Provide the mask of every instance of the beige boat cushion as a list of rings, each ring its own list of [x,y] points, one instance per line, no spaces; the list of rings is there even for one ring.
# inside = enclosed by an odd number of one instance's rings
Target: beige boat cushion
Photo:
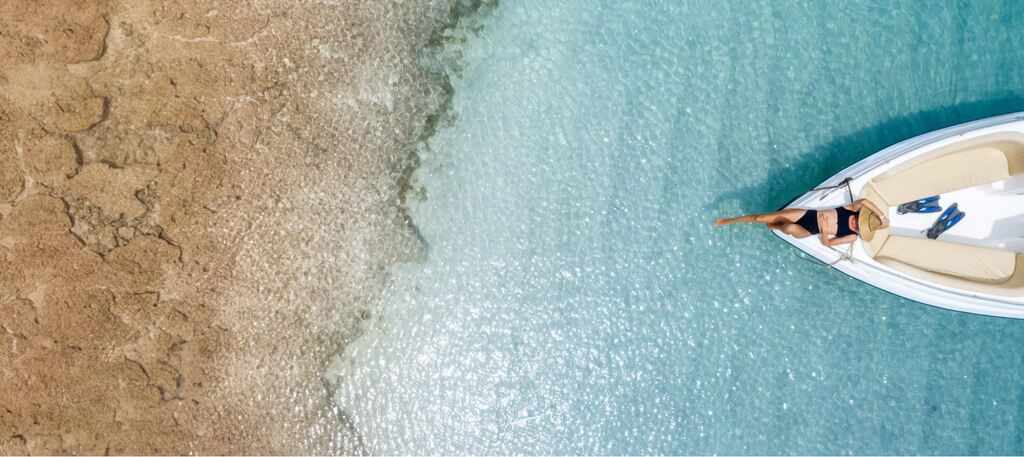
[[[944,155],[916,165],[892,176],[874,180],[875,189],[883,199],[895,205],[921,198],[993,182],[1009,178],[1009,165],[1005,154],[998,149],[990,147],[981,147]]]
[[[1013,276],[1004,282],[996,284],[978,282],[952,276],[922,270],[891,259],[879,259],[880,262],[894,269],[924,280],[942,285],[979,293],[983,293],[1008,297],[1024,297],[1024,256],[1018,255],[1016,262],[1016,270]]]
[[[924,270],[963,278],[969,280],[993,284],[1005,282],[1013,276],[1016,268],[1016,254],[1012,252],[976,246],[958,244],[923,238],[913,238],[901,236],[889,236],[875,257],[882,258],[890,258]]]

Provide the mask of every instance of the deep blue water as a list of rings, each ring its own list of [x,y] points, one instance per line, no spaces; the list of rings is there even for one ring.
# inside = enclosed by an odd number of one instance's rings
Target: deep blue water
[[[766,230],[750,226],[712,227],[717,217],[776,208],[845,166],[902,139],[941,127],[1024,108],[1024,6],[1018,2],[681,1],[505,0],[463,46],[463,70],[455,75],[454,124],[433,137],[414,182],[427,198],[410,203],[412,217],[429,247],[426,262],[394,266],[393,285],[364,334],[332,366],[341,383],[336,396],[373,453],[460,454],[759,454],[1024,453],[1024,322],[963,314],[912,303],[806,261]]]

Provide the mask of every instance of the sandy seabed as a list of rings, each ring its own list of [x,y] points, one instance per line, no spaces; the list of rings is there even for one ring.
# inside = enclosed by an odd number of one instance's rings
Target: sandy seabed
[[[423,255],[416,234],[401,210],[402,181],[415,161],[413,153],[447,100],[446,83],[423,69],[422,51],[455,19],[450,1],[262,0],[0,0],[0,305],[0,453],[9,454],[361,453],[359,437],[331,402],[322,367],[370,313],[389,264]]]

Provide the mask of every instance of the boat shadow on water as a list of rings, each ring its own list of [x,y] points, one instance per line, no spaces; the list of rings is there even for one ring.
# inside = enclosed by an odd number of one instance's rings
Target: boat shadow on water
[[[1024,110],[1024,94],[1007,93],[987,99],[949,105],[935,109],[919,111],[887,120],[843,136],[815,148],[795,158],[777,162],[763,182],[723,193],[710,204],[708,209],[714,212],[726,201],[738,201],[742,213],[757,213],[775,210],[848,166],[886,147],[927,132],[966,122],[1012,112]]]

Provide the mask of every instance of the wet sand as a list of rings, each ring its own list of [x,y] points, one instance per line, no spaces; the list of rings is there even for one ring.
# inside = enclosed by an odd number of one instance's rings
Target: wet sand
[[[331,404],[322,367],[370,313],[390,263],[423,255],[416,234],[401,210],[402,179],[415,163],[413,152],[447,101],[444,81],[424,71],[419,61],[424,48],[453,19],[447,2],[307,2],[303,1],[13,0],[0,2],[0,199],[0,450],[5,454],[360,453],[359,436]]]

